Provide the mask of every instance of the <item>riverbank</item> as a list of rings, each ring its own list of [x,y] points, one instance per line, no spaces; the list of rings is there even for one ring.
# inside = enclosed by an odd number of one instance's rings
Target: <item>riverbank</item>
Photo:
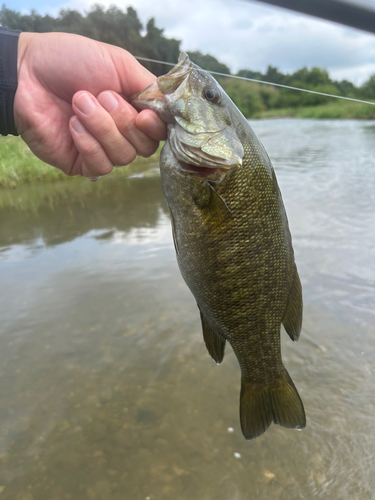
[[[296,108],[291,108],[273,109],[256,113],[252,118],[287,118],[285,117],[296,118],[323,119],[375,119],[375,105],[364,104],[342,100],[338,100],[324,105],[300,107]]]
[[[14,189],[23,185],[45,183],[56,183],[70,179],[58,169],[46,164],[34,156],[20,137],[7,136],[9,137],[0,137],[0,191]],[[311,119],[375,119],[375,106],[345,101],[340,101],[320,106],[268,110],[254,115],[251,119],[289,118]],[[142,173],[151,168],[158,166],[160,149],[152,158],[145,159],[139,157],[131,164],[126,167],[113,169],[111,176],[128,176]],[[85,178],[81,182],[87,182]]]
[[[36,183],[50,183],[68,180],[66,175],[58,169],[51,166],[43,162],[33,155],[23,140],[19,137],[8,136],[0,138],[0,189],[13,189],[19,186]],[[158,163],[159,159],[159,151],[150,159],[146,159],[139,157],[130,165],[126,167],[113,169],[111,176],[116,175],[124,175],[128,176],[140,172],[152,163]]]

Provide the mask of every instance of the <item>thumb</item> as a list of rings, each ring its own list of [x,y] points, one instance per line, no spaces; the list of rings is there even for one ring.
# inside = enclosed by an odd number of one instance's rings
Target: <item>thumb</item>
[[[120,79],[120,84],[124,95],[129,96],[142,90],[155,81],[156,77],[136,60],[136,58],[128,52],[126,50],[110,46],[113,50],[112,59],[115,65],[115,68]]]

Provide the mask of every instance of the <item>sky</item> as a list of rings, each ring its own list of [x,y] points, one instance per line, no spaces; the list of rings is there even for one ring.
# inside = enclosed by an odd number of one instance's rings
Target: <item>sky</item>
[[[260,3],[256,1],[234,0],[98,0],[104,6],[115,5],[124,10],[129,6],[134,7],[144,25],[151,16],[155,18],[157,28],[163,28],[166,36],[182,40],[182,50],[199,50],[204,53],[209,53],[228,66],[233,73],[244,68],[265,71],[269,64],[284,72],[291,72],[304,66],[310,67],[317,66],[326,68],[334,79],[346,79],[361,85],[371,74],[375,73],[375,36],[367,33]],[[86,12],[95,1],[89,0],[5,0],[6,7],[26,13],[33,8],[43,14],[57,15],[62,7]],[[375,8],[375,0],[355,0],[370,5]]]

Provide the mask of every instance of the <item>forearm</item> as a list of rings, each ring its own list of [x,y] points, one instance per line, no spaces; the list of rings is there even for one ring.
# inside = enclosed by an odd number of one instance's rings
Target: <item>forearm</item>
[[[15,124],[14,117],[14,99],[17,88],[17,55],[18,43],[20,32],[4,28],[0,28],[0,135],[6,135],[11,134],[18,135]]]

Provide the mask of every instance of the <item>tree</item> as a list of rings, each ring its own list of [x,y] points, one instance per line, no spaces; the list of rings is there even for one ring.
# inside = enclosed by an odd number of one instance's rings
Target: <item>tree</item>
[[[288,85],[293,85],[292,81],[293,82],[297,81],[306,85],[314,87],[318,85],[323,85],[332,84],[332,80],[330,78],[327,70],[322,68],[314,67],[310,69],[303,67],[290,75],[286,80]]]
[[[48,15],[42,16],[33,9],[30,13],[24,15],[7,8],[3,4],[0,14],[0,23],[2,26],[6,26],[11,29],[18,29],[23,31],[44,32],[54,31],[55,19]]]
[[[266,72],[264,76],[264,80],[269,82],[281,84],[284,84],[286,77],[283,73],[279,72],[277,68],[270,65],[269,65]]]
[[[334,81],[332,82],[333,84],[339,91],[343,96],[353,96],[357,95],[358,91],[358,90],[352,82],[345,80],[341,80],[343,81]]]
[[[131,6],[125,12],[113,5],[106,9],[99,5],[94,5],[86,15],[82,15],[78,11],[67,9],[60,10],[58,17],[42,16],[33,10],[30,14],[21,14],[3,6],[0,12],[0,23],[12,29],[20,29],[24,31],[40,32],[57,31],[80,34],[103,42],[119,46],[136,55],[176,63],[180,50],[180,41],[165,37],[162,29],[156,28],[154,19],[150,19],[146,27],[146,34],[142,36],[143,27],[136,12]],[[169,66],[152,63],[143,63],[148,69],[158,76],[165,73],[169,70]]]
[[[191,60],[196,64],[202,68],[208,71],[213,71],[225,74],[230,74],[230,70],[225,64],[221,63],[214,57],[208,54],[203,54],[199,51],[192,51],[194,52],[187,51],[188,55]]]
[[[265,80],[265,76],[262,73],[258,71],[254,71],[247,69],[242,69],[238,71],[237,76],[244,77],[242,78],[247,78],[259,80]]]
[[[375,74],[374,74],[370,76],[370,77],[360,88],[360,90],[364,97],[368,98],[373,99],[375,98]]]
[[[143,34],[143,27],[135,10],[131,6],[124,11],[115,6],[105,8],[96,4],[85,14],[69,9],[62,9],[57,17],[43,16],[33,10],[27,15],[7,8],[3,5],[0,11],[0,23],[12,29],[37,32],[59,31],[79,34],[124,48],[134,55],[169,62],[175,64],[178,59],[181,41],[165,37],[163,29],[157,27],[153,18],[148,21],[145,34]],[[315,67],[311,68],[303,67],[290,74],[284,74],[276,67],[269,65],[265,73],[248,69],[239,69],[237,76],[279,84],[283,84],[326,93],[375,99],[375,73],[359,88],[349,81],[332,81],[326,69]],[[226,77],[222,82],[229,95],[246,116],[250,116],[259,111],[275,108],[284,108],[325,104],[329,98],[322,96],[262,85],[249,86],[247,82],[236,83]],[[230,69],[210,54],[204,54],[199,51],[188,52],[190,59],[204,69],[230,75]],[[171,66],[157,63],[142,62],[151,72],[158,76],[169,71]]]
[[[163,34],[164,30],[156,27],[154,18],[151,18],[146,25],[146,35],[143,37],[141,47],[141,55],[150,58],[170,62],[175,64],[177,62],[180,51],[180,45],[181,41],[174,39],[167,39]],[[164,74],[171,68],[163,64],[153,63],[146,63],[145,66],[157,76]]]

